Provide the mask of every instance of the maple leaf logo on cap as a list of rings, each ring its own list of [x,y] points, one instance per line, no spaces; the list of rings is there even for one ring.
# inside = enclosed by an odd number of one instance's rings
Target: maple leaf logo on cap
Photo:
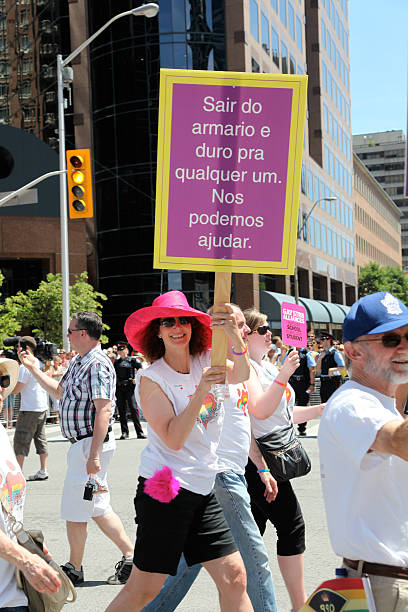
[[[384,306],[386,309],[388,314],[391,314],[398,315],[402,313],[402,310],[397,299],[392,295],[390,293],[386,293],[384,297],[385,298],[381,300],[381,302]]]

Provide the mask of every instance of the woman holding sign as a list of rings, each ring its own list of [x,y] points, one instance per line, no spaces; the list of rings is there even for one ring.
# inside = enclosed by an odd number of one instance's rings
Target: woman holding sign
[[[125,333],[131,345],[146,356],[153,365],[139,372],[135,390],[148,423],[148,444],[141,456],[139,483],[135,499],[136,519],[138,526],[131,576],[125,586],[109,607],[109,611],[139,611],[156,596],[168,574],[175,575],[182,552],[189,566],[200,563],[207,569],[219,589],[221,611],[249,612],[253,609],[247,594],[244,566],[221,509],[212,491],[218,468],[216,451],[223,421],[223,406],[217,402],[211,391],[213,384],[223,384],[226,372],[230,383],[238,383],[249,378],[249,363],[232,307],[225,304],[227,312],[209,315],[190,307],[184,294],[178,291],[171,291],[156,298],[151,306],[136,311],[126,320]],[[222,328],[234,346],[234,359],[224,367],[210,367],[211,328]]]
[[[287,381],[299,365],[298,351],[291,351],[280,370],[264,359],[271,347],[271,333],[267,323],[267,317],[254,308],[244,311],[246,322],[251,331],[247,336],[247,340],[251,366],[255,371],[263,391],[254,398],[258,414],[272,415],[262,419],[251,417],[252,432],[256,440],[272,432],[277,432],[291,424],[307,421],[321,415],[324,405],[312,406],[294,406],[294,391]],[[306,599],[303,569],[303,555],[305,548],[305,526],[300,506],[289,480],[277,484],[278,491],[274,501],[266,501],[265,472],[261,473],[257,470],[253,462],[249,459],[245,474],[251,499],[251,506],[254,517],[262,534],[265,532],[267,520],[271,521],[277,532],[277,556],[280,569],[294,610],[300,610]],[[250,394],[255,391],[250,387]]]

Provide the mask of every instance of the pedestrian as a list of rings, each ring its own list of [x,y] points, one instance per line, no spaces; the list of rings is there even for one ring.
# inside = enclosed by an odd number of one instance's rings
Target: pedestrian
[[[9,516],[4,511],[0,503],[0,609],[6,611],[29,612],[27,597],[22,589],[18,586],[16,578],[16,568],[21,570],[28,582],[38,591],[42,593],[54,593],[61,587],[61,582],[56,571],[49,566],[40,556],[30,553],[27,549],[19,545]],[[23,512],[26,489],[26,484],[19,464],[11,447],[7,433],[0,423],[0,485],[1,491],[10,507],[13,518],[19,523],[23,523]],[[0,357],[0,411],[4,400],[13,390],[17,382],[19,368],[16,361]]]
[[[129,350],[126,343],[118,343],[118,354],[119,358],[114,361],[114,366],[117,378],[116,385],[116,400],[120,418],[121,430],[121,440],[128,439],[129,435],[127,409],[129,409],[136,433],[138,439],[142,439],[146,438],[140,423],[140,417],[134,394],[137,370],[142,368],[141,364],[133,357],[129,357]]]
[[[247,339],[250,363],[256,374],[262,387],[261,393],[258,393],[257,403],[263,402],[272,413],[269,417],[261,419],[250,415],[252,432],[256,440],[272,433],[279,435],[280,431],[284,432],[295,423],[304,422],[321,415],[324,406],[295,405],[295,392],[289,383],[294,373],[299,371],[299,354],[294,350],[288,353],[280,370],[264,359],[265,354],[269,351],[271,342],[271,332],[267,324],[267,317],[253,307],[244,311],[245,319],[250,331],[247,335]],[[274,526],[277,533],[277,557],[280,570],[294,610],[299,610],[306,600],[304,576],[305,526],[300,506],[290,480],[277,483],[275,499],[269,499],[263,482],[253,461],[249,458],[245,474],[251,501],[251,508],[261,534],[264,534],[268,519]]]
[[[334,346],[334,337],[327,331],[322,331],[320,334],[320,342],[322,346],[322,350],[317,359],[316,375],[320,377],[320,392],[321,402],[325,403],[336,390],[340,386],[342,378],[340,374],[332,374],[330,371],[331,368],[345,368],[345,363],[343,357],[339,351]]]
[[[47,394],[28,369],[22,364],[19,369],[18,382],[13,391],[14,395],[20,393],[21,401],[14,437],[14,453],[22,470],[25,458],[29,453],[31,442],[33,440],[40,462],[40,469],[28,477],[27,481],[40,481],[48,479],[47,465],[48,461],[48,449],[45,428],[49,408]],[[36,368],[40,369],[40,362],[34,355],[37,345],[36,340],[30,336],[25,336],[20,339],[20,343],[24,343],[26,350],[32,357]]]
[[[274,497],[273,483],[264,460],[255,443],[251,444],[251,427],[249,415],[252,409],[247,384],[231,384],[232,379],[228,377],[228,391],[224,399],[225,411],[224,422],[217,451],[218,461],[218,472],[215,479],[214,491],[243,559],[247,575],[247,591],[255,612],[277,612],[277,607],[272,576],[265,544],[253,516],[245,478],[245,468],[250,452],[252,461],[260,471],[259,477],[264,484],[264,491],[270,500]],[[144,608],[143,612],[173,612],[187,593],[201,569],[201,563],[188,567],[184,556],[179,565],[176,576],[169,576],[159,594],[149,605]],[[241,343],[245,342],[249,330],[242,311],[236,304],[232,306],[241,336]],[[233,360],[237,347],[228,341],[227,358]]]
[[[395,394],[398,386],[408,382],[408,309],[399,299],[385,291],[364,296],[352,306],[343,323],[343,340],[350,379],[335,392],[329,400],[321,420],[318,437],[320,453],[322,484],[330,538],[335,553],[343,558],[343,565],[349,577],[369,575],[377,612],[405,612],[408,608],[408,492],[405,485],[408,477],[408,423],[396,409]]]
[[[133,552],[131,543],[125,532],[119,517],[114,513],[110,505],[110,495],[107,480],[107,471],[115,450],[115,440],[112,428],[115,399],[116,375],[112,364],[98,343],[102,332],[102,321],[96,313],[83,311],[72,315],[67,333],[71,346],[77,353],[72,359],[68,369],[58,383],[39,369],[32,353],[19,351],[19,357],[23,364],[48,393],[60,400],[60,424],[62,436],[71,442],[67,458],[67,468],[61,503],[61,516],[65,520],[70,551],[69,561],[61,567],[75,585],[84,582],[82,562],[89,524],[91,517],[101,530],[122,551],[122,558],[116,565],[115,574],[106,580],[110,584],[124,584],[131,573]],[[85,485],[92,475],[98,485],[90,501],[83,499]]]
[[[210,316],[189,306],[185,295],[178,291],[169,291],[154,300],[152,306],[137,310],[126,320],[125,331],[128,340],[134,348],[141,351],[153,363],[149,368],[142,370],[137,385],[137,393],[148,424],[148,442],[141,458],[139,483],[135,499],[136,519],[138,525],[134,556],[134,565],[130,579],[109,607],[108,611],[139,611],[158,593],[167,575],[175,575],[182,552],[191,566],[201,561],[215,582],[220,594],[221,610],[251,611],[252,607],[246,592],[245,569],[221,509],[212,490],[217,470],[217,448],[225,411],[211,391],[212,384],[222,384],[226,373],[226,367],[210,367]],[[233,361],[227,363],[228,380],[237,383],[249,377],[248,360],[232,307],[225,304],[226,312],[213,315],[211,326],[224,331],[235,345]],[[157,482],[160,474],[164,477],[164,467],[173,492],[162,491]]]

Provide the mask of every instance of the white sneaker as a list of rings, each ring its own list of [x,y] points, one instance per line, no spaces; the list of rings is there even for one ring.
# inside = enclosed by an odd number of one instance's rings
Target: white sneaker
[[[40,469],[34,474],[27,477],[27,481],[32,481],[47,480],[49,476],[47,471]]]

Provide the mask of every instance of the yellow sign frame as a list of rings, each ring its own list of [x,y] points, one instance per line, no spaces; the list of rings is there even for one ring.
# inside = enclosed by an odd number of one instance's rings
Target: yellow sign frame
[[[156,202],[153,267],[161,269],[180,269],[196,271],[235,272],[275,274],[293,274],[295,263],[303,146],[307,93],[307,75],[292,75],[182,70],[174,69],[161,69],[160,78]],[[186,84],[243,86],[266,88],[283,88],[292,90],[292,101],[287,172],[283,240],[280,260],[267,262],[263,261],[247,260],[181,257],[168,256],[166,251],[169,204],[170,162],[173,92],[173,84]],[[293,181],[287,180],[292,175]]]

